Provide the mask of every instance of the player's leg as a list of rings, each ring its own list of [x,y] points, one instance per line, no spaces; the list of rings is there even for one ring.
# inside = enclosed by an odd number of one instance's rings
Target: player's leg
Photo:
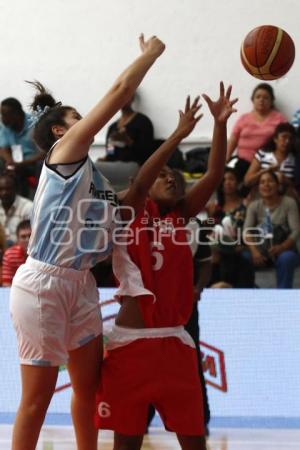
[[[143,442],[143,437],[145,436],[141,435],[131,436],[118,433],[114,433],[114,445],[113,450],[140,450]]]
[[[157,350],[160,354],[161,358],[160,365],[160,380],[156,394],[156,398],[153,403],[160,415],[165,425],[166,429],[174,431],[183,450],[205,450],[205,432],[203,406],[203,402],[197,364],[197,359],[196,352],[194,348],[181,342],[177,339],[171,337],[164,339],[161,346]],[[168,384],[161,381],[168,378]]]
[[[147,423],[147,431],[148,433],[148,428],[149,428],[153,419],[155,415],[155,407],[154,409],[153,405],[150,405],[148,412]]]
[[[112,430],[115,432],[114,449],[124,450],[126,449],[131,450],[140,449],[142,444],[143,438],[147,425],[147,416],[153,389],[151,382],[154,376],[157,365],[152,365],[153,359],[151,356],[151,339],[139,339],[126,345],[109,350],[102,366],[101,377],[96,398],[97,402],[97,408],[95,418],[95,423],[98,428],[102,430]],[[122,334],[119,329],[120,335],[127,336],[127,330]],[[112,345],[114,337],[108,340]]]
[[[12,450],[35,450],[37,442],[47,409],[53,395],[56,383],[60,361],[64,361],[65,355],[61,343],[60,329],[54,313],[57,302],[48,299],[41,290],[41,286],[46,286],[46,291],[49,296],[49,277],[31,267],[28,262],[19,268],[14,278],[10,293],[10,311],[18,342],[19,355],[21,363],[21,373],[22,393],[13,432]],[[54,336],[58,336],[55,345],[51,345]]]
[[[206,440],[204,436],[186,436],[177,434],[177,438],[180,444],[182,450],[205,450],[207,449],[206,444]]]
[[[79,348],[69,352],[69,356],[68,369],[73,390],[71,409],[77,442],[78,450],[97,450],[97,440],[98,432],[94,425],[94,419],[96,404],[96,390],[100,380],[100,369],[103,351],[102,344],[102,334],[88,343]]]
[[[58,372],[58,367],[44,367],[29,365],[21,365],[22,395],[21,400],[17,414],[13,431],[12,444],[12,450],[35,450],[39,435],[45,416],[48,407],[55,389]]]

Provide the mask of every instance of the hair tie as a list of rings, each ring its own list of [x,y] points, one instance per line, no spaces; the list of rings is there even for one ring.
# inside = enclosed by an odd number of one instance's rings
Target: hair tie
[[[31,127],[33,127],[40,119],[43,115],[51,109],[48,105],[43,108],[42,107],[38,105],[35,111],[34,110],[29,119],[30,128]]]

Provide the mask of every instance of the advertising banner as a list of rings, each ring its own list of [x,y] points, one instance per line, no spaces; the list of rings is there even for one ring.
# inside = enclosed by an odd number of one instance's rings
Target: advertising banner
[[[300,290],[255,290],[207,289],[203,294],[199,303],[202,359],[212,417],[212,423],[224,425],[280,425],[300,426]],[[16,340],[9,314],[9,289],[1,288],[0,293],[0,373],[1,379],[0,402],[0,423],[9,423],[13,421],[20,397],[20,379]],[[47,423],[70,423],[70,398],[71,392],[69,378],[65,367],[61,367],[55,392],[47,416]],[[101,301],[104,330],[109,330],[119,306],[113,299],[114,289],[101,289]]]

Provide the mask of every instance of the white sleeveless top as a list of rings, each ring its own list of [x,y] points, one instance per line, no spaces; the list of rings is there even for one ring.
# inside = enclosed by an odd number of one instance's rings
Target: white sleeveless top
[[[45,162],[43,167],[34,201],[31,220],[32,224],[32,232],[27,253],[34,259],[53,265],[80,270],[91,268],[98,262],[104,259],[112,252],[112,234],[116,225],[115,220],[118,203],[117,197],[107,179],[98,171],[88,156],[71,176],[65,177],[58,172]]]

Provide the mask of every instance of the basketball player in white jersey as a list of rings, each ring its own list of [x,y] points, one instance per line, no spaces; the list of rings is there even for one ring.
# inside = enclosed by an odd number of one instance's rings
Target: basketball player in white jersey
[[[97,433],[93,425],[94,400],[102,356],[102,325],[98,302],[98,291],[89,270],[94,264],[107,256],[111,249],[111,236],[114,226],[114,211],[117,205],[117,198],[107,181],[95,168],[88,155],[89,148],[95,135],[131,97],[147,72],[164,50],[164,44],[154,36],[147,40],[141,34],[140,43],[142,53],[119,77],[101,101],[82,119],[74,108],[58,105],[39,83],[35,83],[39,91],[32,106],[40,115],[34,129],[34,138],[37,144],[47,155],[34,202],[32,218],[32,232],[27,261],[18,271],[12,285],[10,306],[12,318],[17,334],[21,367],[22,396],[14,427],[12,445],[13,450],[35,450],[46,412],[54,391],[60,364],[67,364],[73,389],[72,406],[72,416],[76,434],[78,450],[97,450]],[[127,196],[127,205],[134,204],[139,183]]]

